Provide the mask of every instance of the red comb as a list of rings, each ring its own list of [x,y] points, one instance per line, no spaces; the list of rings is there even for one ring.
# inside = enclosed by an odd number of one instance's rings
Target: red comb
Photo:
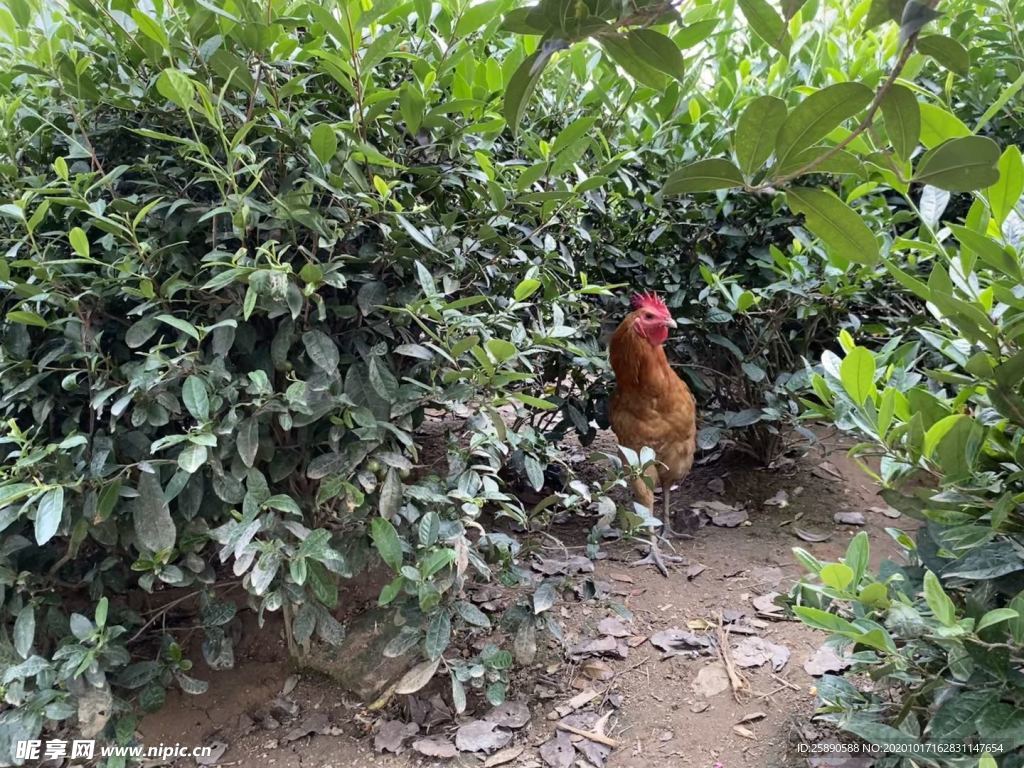
[[[663,312],[668,312],[668,308],[662,299],[656,294],[652,292],[634,294],[631,301],[631,309],[636,310],[646,308],[654,309]]]

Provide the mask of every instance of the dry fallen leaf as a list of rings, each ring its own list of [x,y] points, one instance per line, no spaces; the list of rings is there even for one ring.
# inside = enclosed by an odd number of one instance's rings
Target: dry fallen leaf
[[[735,507],[716,501],[700,502],[693,505],[707,513],[712,524],[719,527],[736,527],[747,521],[749,516],[745,509]]]
[[[793,532],[799,538],[805,541],[813,543],[820,543],[828,540],[831,536],[831,532],[822,533],[810,531],[802,528],[794,527]]]
[[[492,752],[505,746],[511,741],[512,736],[510,732],[500,728],[494,722],[483,720],[476,720],[460,726],[456,732],[455,742],[457,747],[460,751],[475,752]]]
[[[656,633],[650,637],[650,641],[653,646],[664,652],[671,652],[683,650],[698,650],[710,647],[710,639],[688,631],[684,631],[676,628],[670,628]]]
[[[694,713],[700,713],[706,711],[709,707],[708,702],[704,701],[698,701],[693,703],[690,707],[690,711]]]
[[[838,655],[834,649],[827,645],[823,645],[804,663],[803,668],[809,675],[818,676],[828,673],[841,671],[851,666],[852,662],[847,658]]]
[[[850,511],[836,512],[833,517],[835,522],[846,525],[861,526],[865,525],[865,516],[860,512]]]
[[[418,739],[413,742],[412,747],[415,751],[427,757],[448,758],[454,757],[458,755],[458,749],[448,739],[438,736],[433,737]]]
[[[595,655],[603,655],[615,652],[618,644],[616,638],[608,635],[604,635],[599,638],[589,640],[585,640],[572,647],[569,652],[571,656],[576,657]]]
[[[894,519],[901,517],[902,513],[898,510],[890,506],[886,505],[881,507],[870,507],[869,511],[882,514],[887,517]]]
[[[544,743],[539,750],[540,756],[550,768],[569,768],[574,760],[575,752],[571,738],[567,732],[558,731],[555,737]]]
[[[707,567],[700,563],[696,563],[688,568],[686,572],[686,578],[691,581],[705,571]]]
[[[724,692],[730,688],[729,678],[725,666],[720,662],[714,662],[702,668],[699,672],[692,686],[694,692],[706,698],[711,698]]]
[[[745,727],[741,725],[733,725],[733,731],[742,737],[752,740],[756,740],[756,735],[752,731]]]
[[[525,748],[521,746],[516,746],[503,749],[493,754],[488,759],[484,761],[482,768],[492,768],[510,762],[520,756]]]
[[[485,715],[485,719],[498,725],[514,729],[523,728],[530,720],[530,712],[526,702],[515,700],[502,703]]]
[[[811,472],[816,476],[824,479],[837,480],[842,480],[843,476],[835,465],[828,461],[823,461]]]
[[[599,621],[598,630],[601,634],[618,638],[629,636],[631,632],[620,619],[613,617],[608,617]]]
[[[767,713],[759,711],[744,715],[738,722],[740,724],[756,721],[763,719],[767,717]]]
[[[790,656],[790,650],[785,646],[773,643],[756,636],[747,636],[735,645],[732,652],[733,659],[737,666],[744,668],[757,667],[771,661],[773,670],[777,672],[787,663]]]
[[[783,489],[778,491],[770,498],[764,501],[762,505],[769,506],[775,506],[781,508],[785,508],[789,504],[787,491]]]
[[[612,573],[608,576],[614,581],[630,584],[636,583],[633,578],[625,574],[616,573]]]
[[[220,762],[224,755],[228,747],[227,743],[220,741],[213,741],[208,747],[210,750],[209,754],[195,757],[196,763],[201,766],[213,766]]]
[[[613,669],[604,661],[597,659],[590,659],[582,664],[580,669],[583,675],[592,680],[603,681],[611,679],[615,674]]]
[[[775,598],[779,597],[780,593],[776,592],[770,592],[753,598],[751,602],[755,609],[761,614],[772,618],[776,616],[781,616],[782,608],[774,602]]]
[[[389,720],[382,723],[374,739],[374,746],[376,751],[398,753],[402,751],[405,741],[418,733],[420,727],[414,723],[407,723],[397,720]],[[284,741],[292,741],[291,735],[300,729],[297,729],[285,737]]]

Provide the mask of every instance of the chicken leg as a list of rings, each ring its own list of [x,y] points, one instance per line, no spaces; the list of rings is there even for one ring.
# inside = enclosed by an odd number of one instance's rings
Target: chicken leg
[[[661,535],[652,532],[648,541],[648,554],[643,558],[630,564],[635,567],[645,565],[654,565],[664,577],[668,576],[666,561],[673,563],[681,563],[685,559],[676,555],[663,555],[658,546],[659,537],[672,550],[672,546],[668,539],[674,535],[671,529],[671,518],[669,502],[669,484],[662,484],[663,498],[663,527]],[[635,484],[634,491],[638,499],[654,513],[654,504],[653,491],[641,480],[639,483]]]

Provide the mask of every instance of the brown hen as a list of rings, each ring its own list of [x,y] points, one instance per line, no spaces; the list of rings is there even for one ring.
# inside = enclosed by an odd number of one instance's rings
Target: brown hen
[[[690,390],[669,365],[663,346],[668,336],[668,330],[677,326],[663,301],[652,293],[633,297],[632,310],[617,328],[610,343],[610,361],[616,378],[616,388],[610,400],[609,413],[611,426],[621,445],[638,452],[645,446],[655,450],[656,461],[644,477],[633,480],[633,492],[637,501],[654,512],[654,488],[660,486],[663,500],[663,536],[672,536],[670,498],[671,486],[685,477],[691,469],[696,447],[696,415],[695,400]],[[652,535],[649,555],[639,563],[656,565],[663,575],[668,575],[664,560],[657,547],[657,537]]]

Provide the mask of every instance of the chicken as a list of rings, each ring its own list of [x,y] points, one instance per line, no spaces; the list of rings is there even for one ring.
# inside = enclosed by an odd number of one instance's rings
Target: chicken
[[[663,346],[670,330],[677,327],[664,302],[654,294],[637,294],[632,301],[632,310],[619,325],[610,342],[610,362],[617,380],[609,405],[610,424],[620,444],[638,452],[645,446],[655,450],[656,462],[643,477],[634,480],[632,489],[637,502],[646,506],[654,515],[654,487],[661,486],[663,508],[663,537],[673,536],[671,526],[670,487],[688,474],[693,462],[696,445],[696,411],[695,400],[689,388],[670,367]],[[637,564],[654,564],[663,575],[668,575],[664,560],[657,546],[657,536],[651,535],[649,555]]]

